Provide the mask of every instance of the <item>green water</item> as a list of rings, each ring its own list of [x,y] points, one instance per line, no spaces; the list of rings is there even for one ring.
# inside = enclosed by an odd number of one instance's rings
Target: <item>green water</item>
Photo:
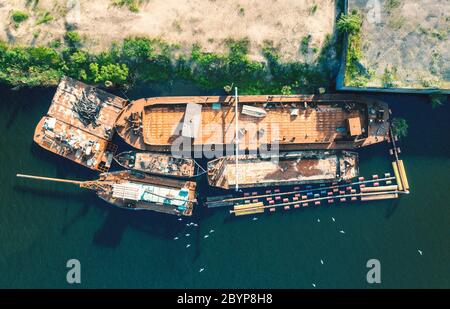
[[[312,288],[312,282],[319,288],[407,288],[450,287],[450,188],[450,105],[434,110],[428,105],[425,96],[381,96],[390,104],[395,115],[405,117],[410,124],[409,137],[400,144],[413,193],[398,200],[318,207],[260,216],[256,222],[251,217],[231,218],[226,209],[209,210],[197,208],[194,216],[181,222],[175,217],[146,212],[131,212],[114,208],[98,199],[93,193],[68,185],[19,180],[14,177],[17,172],[78,179],[95,179],[95,174],[43,150],[33,144],[32,137],[35,125],[48,108],[55,89],[11,92],[4,89],[0,91],[0,160],[1,164],[0,213],[0,288],[73,288],[66,281],[66,261],[73,258],[80,259],[82,283],[75,287],[94,288],[115,287],[132,288]],[[361,174],[367,176],[389,172],[391,168],[388,147],[386,143],[361,150]],[[128,95],[132,98],[153,95],[200,95],[200,90],[175,85],[170,89],[152,88],[142,89]],[[366,283],[366,261],[372,258],[380,259],[382,283],[374,286]],[[190,221],[198,223],[199,227],[185,227]],[[206,239],[202,238],[211,229],[216,230]],[[206,270],[199,274],[200,267]]]

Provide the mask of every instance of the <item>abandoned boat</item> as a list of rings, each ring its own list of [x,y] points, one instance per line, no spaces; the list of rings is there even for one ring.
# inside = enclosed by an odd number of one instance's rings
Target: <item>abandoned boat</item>
[[[75,184],[88,189],[95,191],[100,198],[111,204],[122,208],[136,210],[148,210],[175,215],[191,216],[194,205],[196,202],[195,193],[196,183],[191,181],[186,181],[159,177],[133,171],[127,170],[100,174],[99,179],[91,181],[79,181],[17,174],[18,177]]]
[[[222,96],[160,97],[137,100],[128,105],[119,116],[116,123],[116,131],[128,144],[140,150],[161,151],[173,151],[174,146],[183,151],[194,146],[211,146],[212,150],[222,147],[234,147],[237,143],[240,150],[255,150],[263,147],[272,148],[279,146],[280,151],[319,149],[352,149],[366,146],[387,140],[389,127],[389,111],[387,103],[363,98],[357,95],[335,95],[294,95]]]
[[[358,176],[359,172],[358,165],[358,157],[357,153],[345,151],[328,151],[319,150],[315,151],[306,151],[282,153],[277,156],[271,156],[263,157],[255,155],[239,155],[237,161],[235,156],[228,156],[219,158],[208,162],[208,167],[207,171],[208,181],[211,186],[227,189],[233,188],[237,185],[240,188],[260,187],[286,185],[337,182],[351,179]]]
[[[34,141],[43,148],[89,168],[103,172],[108,171],[117,147],[111,143],[114,132],[114,125],[118,116],[128,101],[72,79],[66,77],[61,79],[46,116],[41,119],[35,130]]]
[[[140,151],[126,151],[115,156],[114,159],[118,164],[125,168],[147,173],[151,174],[183,178],[191,178],[199,175],[198,172],[202,169],[193,159],[173,157],[165,154]]]

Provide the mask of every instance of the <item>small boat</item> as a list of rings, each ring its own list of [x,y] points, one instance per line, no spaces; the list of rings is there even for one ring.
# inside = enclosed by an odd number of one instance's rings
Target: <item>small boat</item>
[[[343,151],[331,151],[318,150],[314,151],[305,151],[282,153],[276,156],[239,155],[237,162],[235,156],[228,156],[213,160],[208,163],[208,181],[211,186],[227,189],[231,188],[237,184],[241,188],[262,187],[271,186],[304,184],[319,183],[349,180],[358,176],[358,154],[353,152]]]
[[[195,192],[196,182],[159,177],[133,171],[127,170],[121,171],[105,173],[100,174],[99,179],[90,181],[81,181],[17,174],[18,177],[65,183],[69,183],[78,185],[82,188],[90,189],[96,192],[97,196],[109,203],[118,207],[133,210],[148,210],[175,215],[191,216],[194,205],[196,203]]]
[[[184,178],[192,178],[205,172],[193,159],[184,158],[180,158],[158,153],[141,151],[126,151],[115,156],[114,159],[118,164],[125,168],[147,173],[151,174],[175,177]]]

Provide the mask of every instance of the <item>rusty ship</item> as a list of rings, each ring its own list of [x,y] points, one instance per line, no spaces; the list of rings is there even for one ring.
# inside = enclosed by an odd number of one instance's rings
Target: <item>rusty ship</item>
[[[389,127],[389,109],[387,104],[380,101],[363,98],[357,95],[298,95],[218,96],[158,97],[136,100],[123,109],[116,122],[116,130],[125,142],[137,149],[153,151],[170,151],[187,148],[198,145],[214,148],[226,146],[234,147],[238,145],[239,150],[253,150],[265,147],[270,148],[277,144],[280,151],[288,151],[318,149],[352,149],[366,146],[387,140]],[[174,145],[183,145],[174,149]]]
[[[196,183],[191,181],[172,179],[154,176],[129,170],[115,172],[101,173],[99,179],[91,181],[81,181],[17,174],[17,177],[75,184],[81,187],[95,191],[100,198],[111,204],[121,208],[135,210],[150,210],[163,213],[175,215],[191,216],[196,200],[195,193]]]
[[[126,151],[114,156],[114,160],[124,168],[157,175],[174,177],[179,178],[192,178],[204,173],[204,171],[194,160],[189,158],[175,157],[162,153],[158,153],[143,151]]]
[[[359,172],[358,165],[358,154],[353,152],[343,151],[328,151],[318,150],[316,151],[305,151],[282,153],[278,155],[262,157],[254,154],[250,155],[239,155],[237,161],[235,156],[228,156],[219,158],[208,162],[207,174],[208,182],[211,186],[226,189],[237,187],[244,188],[320,183],[346,181],[358,176]]]
[[[113,136],[116,119],[126,104],[126,100],[75,80],[65,77],[61,81],[57,89],[47,114],[37,124],[34,135],[34,141],[40,146],[47,150],[94,170],[105,172],[109,170],[117,146],[111,143]]]

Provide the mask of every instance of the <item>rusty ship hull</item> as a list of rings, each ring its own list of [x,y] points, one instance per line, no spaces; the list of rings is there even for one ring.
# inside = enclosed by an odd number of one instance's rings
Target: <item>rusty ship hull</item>
[[[237,182],[239,188],[246,188],[287,185],[306,184],[346,181],[358,176],[359,172],[358,165],[358,154],[353,152],[345,151],[328,151],[319,150],[315,151],[304,151],[283,153],[276,156],[264,157],[253,155],[239,155],[236,166],[236,156],[229,156],[220,158],[213,160],[208,163],[208,182],[211,186],[226,189],[234,188]]]
[[[278,147],[280,151],[319,149],[355,149],[388,140],[389,107],[386,103],[375,100],[371,100],[355,95],[303,95],[273,96],[269,95],[249,96],[238,96],[239,150],[251,150]],[[196,146],[207,146],[214,150],[220,147],[234,147],[236,143],[235,110],[235,96],[192,96],[190,97],[159,97],[137,100],[128,105],[119,116],[116,123],[116,130],[123,140],[136,149],[165,152],[189,149]]]
[[[158,153],[143,151],[126,151],[114,156],[114,160],[124,168],[151,174],[186,179],[196,177],[197,166],[194,159],[173,157],[163,153]]]
[[[65,77],[61,79],[46,116],[41,119],[35,128],[34,141],[43,148],[91,169],[103,172],[108,171],[117,147],[111,143],[117,118],[127,103],[126,100],[70,78]]]

